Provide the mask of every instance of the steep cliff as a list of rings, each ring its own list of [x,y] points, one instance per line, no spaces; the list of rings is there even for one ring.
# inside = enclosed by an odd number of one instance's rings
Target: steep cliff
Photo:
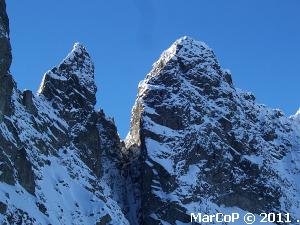
[[[13,109],[10,103],[11,99],[12,91],[15,85],[11,75],[9,71],[12,60],[10,40],[9,39],[9,22],[8,17],[6,11],[6,4],[4,0],[0,0],[0,50],[1,48],[0,55],[0,121],[2,120],[3,114],[11,114]]]

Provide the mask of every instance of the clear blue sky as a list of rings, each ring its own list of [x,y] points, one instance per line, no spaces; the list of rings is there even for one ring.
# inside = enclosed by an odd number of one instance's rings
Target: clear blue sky
[[[163,50],[179,37],[186,35],[205,42],[215,51],[223,67],[231,70],[236,86],[242,89],[251,91],[257,96],[258,102],[263,103],[271,107],[282,109],[287,115],[294,114],[300,106],[299,90],[300,89],[300,0],[228,0],[224,1],[212,0],[106,0],[84,1],[80,0],[22,1],[7,1],[11,27],[11,36],[14,57],[13,64],[11,69],[20,89],[28,88],[33,90],[37,90],[43,74],[50,68],[60,62],[71,49],[74,42],[80,41],[87,47],[94,60],[96,68],[96,82],[99,89],[97,95],[97,107],[103,108],[108,115],[115,118],[121,137],[125,137],[129,129],[130,114],[137,92],[138,82],[143,79]]]

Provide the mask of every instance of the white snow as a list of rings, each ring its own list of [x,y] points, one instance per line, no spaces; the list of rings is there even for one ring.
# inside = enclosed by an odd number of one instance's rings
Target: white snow
[[[255,164],[259,165],[260,168],[263,164],[264,159],[260,156],[252,154],[253,155],[245,155],[241,158],[243,158],[250,161],[251,162]]]

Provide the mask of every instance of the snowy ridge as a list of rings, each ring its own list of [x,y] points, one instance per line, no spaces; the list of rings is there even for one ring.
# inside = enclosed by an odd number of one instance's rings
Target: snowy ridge
[[[56,67],[46,73],[39,89],[38,93],[41,93],[44,85],[45,85],[45,76],[49,76],[54,79],[65,81],[69,80],[74,74],[79,80],[81,85],[87,89],[91,94],[95,94],[97,90],[94,80],[94,65],[90,56],[86,49],[83,45],[79,43],[75,43],[72,50],[62,62]]]

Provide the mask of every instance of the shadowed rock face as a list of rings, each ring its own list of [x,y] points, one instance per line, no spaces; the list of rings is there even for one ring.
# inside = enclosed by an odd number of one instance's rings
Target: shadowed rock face
[[[213,51],[206,44],[194,40],[188,37],[183,37],[174,43],[169,49],[164,52],[144,81],[140,82],[138,96],[132,114],[131,131],[126,141],[128,147],[133,146],[139,146],[138,157],[140,176],[138,181],[141,191],[141,211],[140,220],[142,224],[159,224],[166,222],[173,224],[180,221],[188,223],[190,219],[190,212],[206,212],[211,213],[222,210],[226,207],[236,207],[251,213],[297,211],[299,200],[299,188],[296,184],[296,178],[299,174],[299,137],[299,133],[292,118],[287,118],[278,110],[269,109],[264,106],[255,103],[255,98],[252,94],[243,92],[234,88],[230,72],[221,68]],[[290,167],[294,168],[292,173]]]
[[[0,50],[1,48],[0,55],[0,122],[3,115],[9,114],[12,112],[12,108],[11,103],[10,105],[12,91],[14,87],[14,82],[9,72],[9,69],[12,61],[11,48],[10,42],[9,39],[9,21],[6,12],[6,4],[4,0],[0,0]]]
[[[0,0],[0,50],[1,48],[0,57],[1,61],[0,62],[0,75],[5,75],[8,71],[10,67],[12,59],[11,52],[11,48],[9,40],[9,21],[6,12],[6,4],[4,0]]]

